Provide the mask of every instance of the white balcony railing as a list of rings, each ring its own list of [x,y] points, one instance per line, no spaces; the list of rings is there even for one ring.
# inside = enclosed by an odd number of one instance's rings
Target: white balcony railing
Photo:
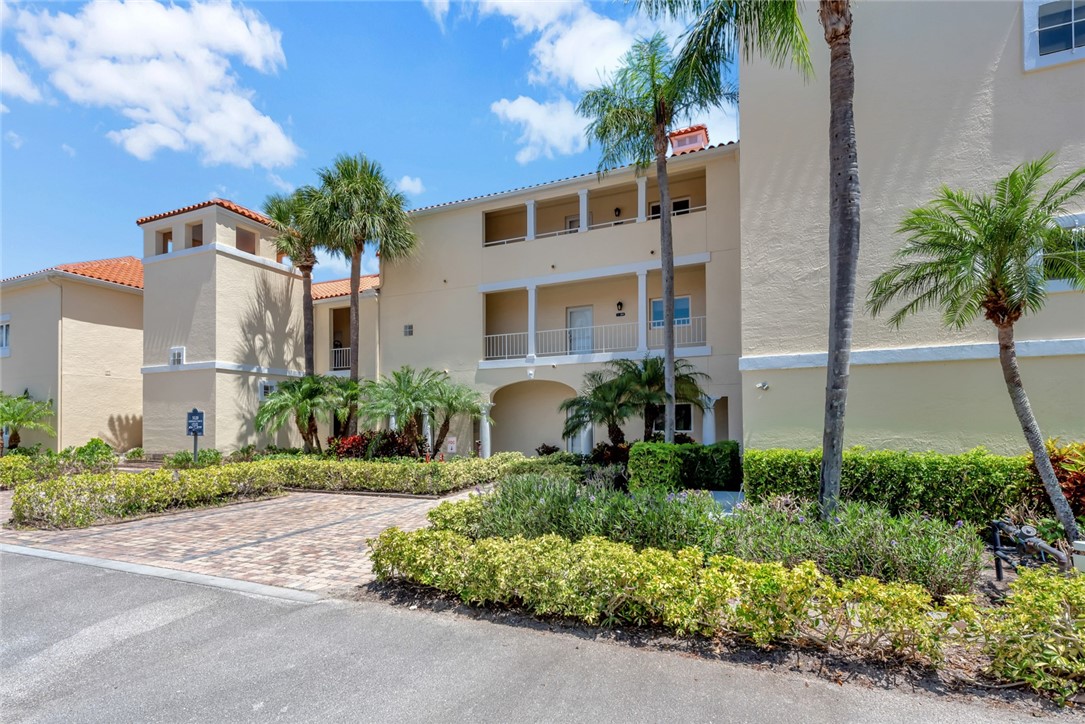
[[[528,350],[528,336],[527,332],[489,335],[484,337],[485,347],[485,359],[491,360],[521,358],[526,357]]]
[[[676,320],[674,327],[675,348],[698,346],[703,346],[706,342],[706,316]],[[648,335],[648,349],[662,349],[664,344],[664,328],[662,322],[649,324]]]
[[[348,347],[331,348],[331,370],[345,370],[350,369],[351,357],[351,349]]]
[[[539,240],[579,233],[579,228],[572,229],[562,229],[540,232],[536,233],[532,239]],[[593,224],[588,227],[589,231],[637,223],[636,218],[627,218]],[[491,240],[482,242],[484,247],[501,246],[530,240],[524,234],[510,238]],[[706,211],[706,205],[673,211],[671,216],[681,216]],[[659,220],[660,213],[646,215],[647,220]]]
[[[539,331],[537,335],[536,354],[541,356],[572,355],[635,350],[637,346],[637,323],[626,323]]]

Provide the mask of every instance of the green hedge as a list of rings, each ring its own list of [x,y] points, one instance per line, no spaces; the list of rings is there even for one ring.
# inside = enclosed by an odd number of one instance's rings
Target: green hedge
[[[1064,643],[1085,616],[1085,575],[1064,578],[1046,571],[1022,571],[1004,608],[978,609],[967,596],[949,596],[939,605],[920,585],[881,582],[865,577],[837,583],[808,561],[790,569],[778,563],[755,563],[728,556],[707,556],[693,547],[676,552],[642,549],[592,536],[573,543],[554,534],[532,539],[489,538],[475,541],[447,530],[425,529],[409,533],[391,527],[370,543],[374,571],[381,580],[402,579],[451,593],[467,603],[519,605],[536,614],[568,616],[591,624],[658,625],[682,634],[741,635],[764,647],[784,641],[876,656],[889,655],[921,663],[939,663],[950,646],[977,658],[981,652],[1000,655],[990,673],[1027,683],[1065,699],[1085,682],[1080,638],[1076,647]],[[1042,617],[1022,615],[1038,604],[1028,592],[1043,589],[1044,610],[1061,611],[1053,624]],[[1030,595],[1017,606],[1016,597]]]
[[[1008,457],[992,455],[980,447],[964,454],[914,453],[895,451],[871,451],[861,448],[844,451],[841,487],[842,498],[873,503],[885,508],[895,515],[907,512],[921,512],[951,521],[961,520],[984,526],[1021,501],[1033,478],[1028,456]],[[744,491],[749,500],[758,502],[781,494],[804,499],[816,499],[819,491],[821,450],[768,449],[764,450],[746,450],[743,457]]]
[[[37,467],[31,457],[23,455],[7,454],[0,458],[0,490],[10,490],[17,486],[37,479]]]
[[[728,490],[738,490],[741,482],[741,468],[738,442],[728,440],[709,445],[639,442],[635,443],[630,450],[629,463],[630,489],[650,489],[672,491],[683,489]]]

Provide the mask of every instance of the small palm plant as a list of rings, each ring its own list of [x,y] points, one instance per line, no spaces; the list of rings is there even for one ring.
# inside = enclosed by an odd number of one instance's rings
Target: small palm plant
[[[1085,167],[1051,183],[1045,192],[1040,186],[1053,167],[1051,153],[1040,159],[1020,165],[994,184],[994,192],[981,194],[943,187],[933,201],[907,214],[898,231],[909,236],[907,244],[897,253],[897,262],[873,281],[868,294],[868,309],[876,316],[897,300],[905,302],[888,320],[897,327],[910,315],[932,306],[941,309],[943,325],[961,330],[982,315],[997,328],[1000,362],[1010,398],[1044,486],[1068,540],[1078,540],[1079,532],[1070,507],[1060,487],[1044,445],[1044,440],[1028,399],[1018,365],[1013,325],[1025,315],[1036,313],[1044,306],[1048,279],[1067,279],[1074,287],[1085,290],[1085,236],[1057,223],[1073,201],[1085,196]]]
[[[322,453],[317,423],[328,421],[340,402],[335,385],[326,377],[315,374],[282,382],[261,404],[255,419],[256,427],[263,431],[275,432],[292,420],[296,426],[303,440],[306,453]]]
[[[482,399],[480,393],[464,383],[455,383],[447,380],[441,382],[438,386],[435,394],[436,404],[433,410],[434,419],[440,420],[433,446],[434,451],[440,450],[449,432],[452,420],[457,416],[469,416],[472,420],[483,418]]]
[[[363,385],[358,414],[370,424],[378,424],[386,418],[394,420],[393,428],[403,432],[413,441],[421,439],[425,415],[439,405],[439,389],[447,380],[447,374],[428,368],[417,370],[410,366],[404,366],[390,375]],[[420,453],[415,442],[415,455]]]
[[[665,388],[665,361],[659,357],[647,356],[640,360],[617,360],[607,363],[611,372],[626,390],[632,403],[641,408],[644,425],[643,439],[648,440],[654,434],[656,423],[667,396]],[[676,359],[674,365],[675,392],[674,397],[676,402],[690,404],[703,411],[705,392],[701,384],[709,382],[709,376],[699,371],[686,359]]]
[[[20,430],[39,431],[51,436],[55,436],[55,430],[47,421],[54,413],[52,400],[35,400],[31,398],[27,390],[22,395],[14,396],[0,392],[0,427],[6,428],[9,434],[7,447],[11,449],[18,448],[21,443]]]
[[[625,443],[625,435],[621,425],[642,410],[630,397],[630,389],[623,378],[617,377],[605,370],[594,370],[585,374],[583,387],[580,394],[561,403],[559,410],[567,415],[562,437],[569,440],[586,428],[599,424],[606,427],[611,446],[617,446]]]

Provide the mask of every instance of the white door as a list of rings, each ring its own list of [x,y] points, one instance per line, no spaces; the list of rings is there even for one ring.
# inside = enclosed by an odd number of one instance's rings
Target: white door
[[[570,354],[589,353],[593,351],[593,309],[590,305],[583,307],[573,307],[567,308],[568,349]]]

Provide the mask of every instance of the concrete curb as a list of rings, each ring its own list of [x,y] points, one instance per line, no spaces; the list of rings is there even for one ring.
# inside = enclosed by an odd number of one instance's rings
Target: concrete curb
[[[42,558],[103,568],[122,572],[171,580],[301,603],[313,603],[323,600],[319,594],[274,586],[159,567],[64,553],[50,550],[0,543],[0,552]]]

